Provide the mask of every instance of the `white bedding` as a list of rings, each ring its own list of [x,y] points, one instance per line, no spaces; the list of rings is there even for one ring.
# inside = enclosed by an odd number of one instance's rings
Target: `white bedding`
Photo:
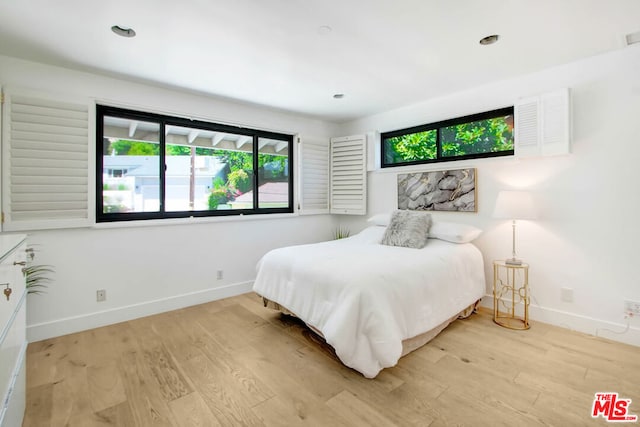
[[[402,341],[430,330],[453,316],[482,297],[485,287],[483,260],[480,251],[470,243],[456,244],[430,238],[423,249],[392,247],[379,244],[386,227],[373,226],[350,238],[321,243],[281,248],[269,252],[258,263],[256,280],[253,287],[255,292],[285,307],[311,326],[319,330],[344,364],[357,370],[367,377],[374,378],[383,368],[394,366],[402,354]]]

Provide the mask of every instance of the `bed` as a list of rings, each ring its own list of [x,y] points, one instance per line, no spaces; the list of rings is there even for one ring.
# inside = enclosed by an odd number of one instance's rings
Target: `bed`
[[[480,252],[472,243],[458,243],[430,237],[425,247],[418,249],[381,244],[387,227],[381,224],[371,226],[349,238],[326,242],[281,248],[270,251],[259,261],[253,291],[265,299],[265,305],[296,316],[324,338],[334,349],[342,363],[358,371],[368,378],[374,378],[382,369],[396,365],[400,357],[424,344],[460,316],[468,316],[484,293],[485,285],[483,260]]]

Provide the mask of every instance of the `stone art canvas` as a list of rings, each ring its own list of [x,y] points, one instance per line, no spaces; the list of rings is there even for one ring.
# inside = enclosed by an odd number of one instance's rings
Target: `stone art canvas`
[[[398,209],[437,211],[477,212],[476,197],[476,168],[449,170],[402,174],[398,174]]]

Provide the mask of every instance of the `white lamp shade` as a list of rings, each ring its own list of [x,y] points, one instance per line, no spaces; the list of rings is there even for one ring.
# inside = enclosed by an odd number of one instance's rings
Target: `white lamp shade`
[[[500,191],[497,198],[493,216],[494,218],[511,219],[535,219],[537,214],[532,195],[528,192],[524,191]]]

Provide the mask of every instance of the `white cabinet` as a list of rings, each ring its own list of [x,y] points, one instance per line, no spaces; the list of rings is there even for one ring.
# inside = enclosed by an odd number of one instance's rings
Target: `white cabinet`
[[[27,343],[26,338],[26,293],[25,280],[22,269],[26,263],[26,244],[24,235],[2,235],[0,239],[0,403],[0,427],[21,426],[25,408],[25,359]],[[5,294],[5,289],[12,289],[8,299]]]

